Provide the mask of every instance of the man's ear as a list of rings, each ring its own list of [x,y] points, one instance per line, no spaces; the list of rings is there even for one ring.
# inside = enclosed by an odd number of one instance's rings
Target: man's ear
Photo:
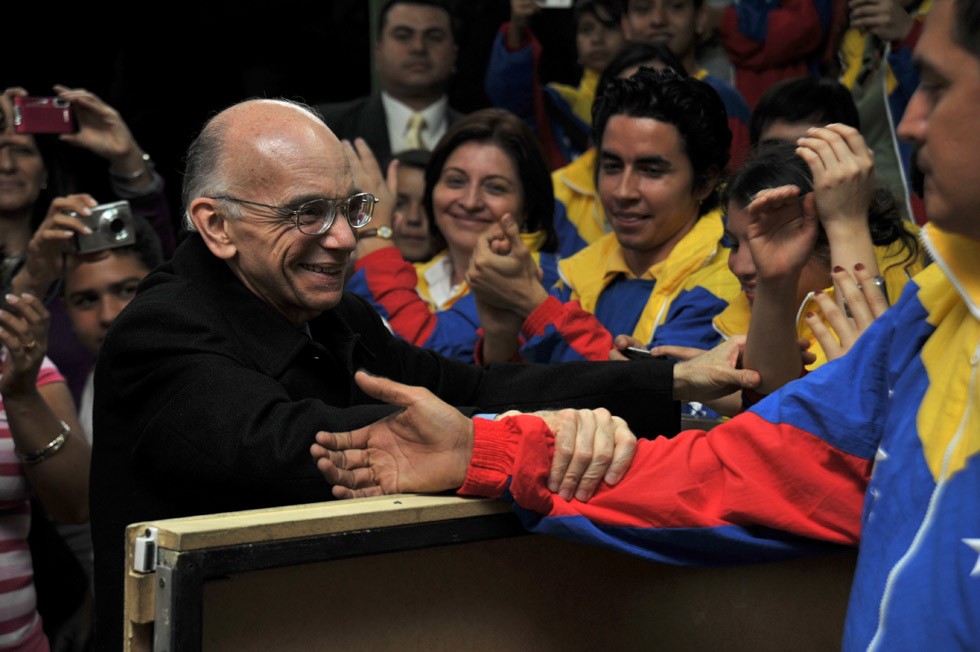
[[[188,209],[190,219],[200,233],[209,249],[216,257],[226,260],[233,258],[237,252],[237,248],[229,231],[228,224],[229,219],[225,213],[218,210],[218,200],[205,197],[198,197],[192,201]]]

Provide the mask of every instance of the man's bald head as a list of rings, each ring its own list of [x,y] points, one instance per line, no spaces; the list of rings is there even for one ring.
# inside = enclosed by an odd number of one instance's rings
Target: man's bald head
[[[212,254],[226,262],[230,269],[250,291],[297,327],[336,305],[341,300],[345,270],[357,241],[349,219],[332,220],[325,230],[312,234],[301,232],[297,217],[313,202],[342,200],[358,192],[351,166],[340,142],[312,110],[294,103],[275,100],[253,100],[230,107],[210,120],[189,150],[184,191],[186,213]]]
[[[249,154],[274,154],[272,142],[285,142],[288,135],[310,136],[314,131],[336,144],[337,151],[343,152],[339,142],[313,107],[287,100],[269,99],[255,99],[238,103],[220,112],[208,121],[188,148],[182,191],[182,201],[184,208],[184,226],[190,231],[196,231],[189,213],[190,204],[196,198],[227,194],[239,170],[234,169],[233,163],[253,159]],[[229,203],[227,210],[234,213],[237,207]]]

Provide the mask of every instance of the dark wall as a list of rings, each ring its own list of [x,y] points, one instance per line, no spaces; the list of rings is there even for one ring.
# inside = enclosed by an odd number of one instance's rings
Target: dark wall
[[[17,84],[38,95],[49,94],[52,83],[89,88],[121,112],[143,149],[151,154],[167,184],[175,216],[178,212],[181,163],[187,145],[208,117],[228,105],[249,97],[286,97],[313,103],[351,99],[371,92],[371,40],[368,0],[246,0],[217,2],[105,3],[78,3],[65,9],[62,4],[12,0],[4,6],[6,59],[0,68],[0,89]],[[450,103],[466,112],[489,105],[483,90],[483,78],[493,37],[509,14],[509,0],[463,0],[455,3],[462,30],[457,74],[450,89]],[[570,11],[550,9],[535,17],[532,24],[545,46],[541,77],[574,83],[577,78]],[[105,188],[104,170],[91,166],[92,189]]]

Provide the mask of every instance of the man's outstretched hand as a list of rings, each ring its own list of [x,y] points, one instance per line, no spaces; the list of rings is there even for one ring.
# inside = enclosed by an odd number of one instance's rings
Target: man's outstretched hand
[[[743,388],[755,388],[761,381],[758,371],[741,368],[741,355],[744,349],[746,339],[744,335],[735,335],[708,351],[688,358],[681,354],[682,350],[676,347],[655,347],[650,352],[655,355],[672,355],[686,359],[674,366],[674,383],[673,392],[675,400],[707,402]]]
[[[458,488],[463,484],[473,449],[473,422],[425,388],[405,385],[358,370],[354,378],[358,386],[370,396],[404,409],[379,421],[354,431],[340,433],[318,432],[311,452],[326,480],[335,486],[331,489],[337,498],[350,498],[409,492],[436,492]]]
[[[410,492],[438,492],[462,487],[473,454],[474,426],[471,420],[424,388],[405,385],[360,371],[355,376],[355,381],[368,395],[404,409],[377,422],[351,432],[338,433],[318,432],[311,453],[337,498],[351,498]],[[589,500],[602,481],[615,485],[628,469],[636,451],[636,439],[623,420],[603,410],[566,410],[532,413],[544,421],[555,437],[555,452],[548,480],[548,487],[566,499]],[[501,418],[522,413],[508,412]]]

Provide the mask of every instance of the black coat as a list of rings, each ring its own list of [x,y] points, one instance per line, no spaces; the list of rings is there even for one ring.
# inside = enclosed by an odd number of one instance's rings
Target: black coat
[[[172,262],[154,271],[141,285],[137,296],[118,318],[101,346],[95,377],[94,444],[91,480],[91,517],[96,559],[96,586],[100,649],[118,649],[123,599],[124,530],[128,524],[148,520],[330,500],[333,496],[308,453],[317,430],[346,431],[378,420],[395,409],[367,397],[352,381],[358,367],[406,383],[425,386],[467,414],[560,406],[605,407],[629,420],[637,432],[672,434],[679,425],[677,406],[671,399],[672,368],[665,362],[571,363],[564,365],[493,365],[486,369],[452,360],[413,346],[389,334],[374,309],[359,297],[345,293],[339,305],[308,323],[312,339],[244,287],[225,262],[213,256],[197,234],[180,245]]]
[[[338,138],[352,140],[357,137],[363,138],[371,148],[380,165],[384,166],[392,155],[385,110],[379,92],[371,95],[346,102],[321,104],[317,107],[327,125]],[[447,106],[447,126],[450,126],[465,115]],[[430,148],[435,146],[435,143],[429,143]]]

